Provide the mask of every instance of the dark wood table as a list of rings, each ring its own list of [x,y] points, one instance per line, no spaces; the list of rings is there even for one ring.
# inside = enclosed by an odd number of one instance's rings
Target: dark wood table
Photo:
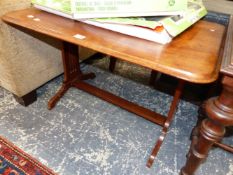
[[[3,16],[4,21],[12,25],[18,26],[56,38],[63,42],[62,54],[64,69],[64,79],[62,87],[52,99],[48,103],[49,110],[54,107],[56,103],[70,87],[74,87],[90,93],[118,106],[136,114],[152,122],[162,126],[161,134],[153,149],[146,166],[150,167],[152,164],[158,151],[162,144],[174,115],[182,90],[185,81],[196,83],[205,84],[210,83],[216,80],[219,74],[221,59],[221,52],[225,31],[225,27],[219,24],[201,20],[182,34],[177,37],[169,44],[163,45],[129,36],[103,29],[65,18],[32,8],[23,10],[11,12]],[[78,46],[86,47],[111,56],[120,59],[142,66],[146,67],[152,70],[178,78],[180,80],[175,92],[167,117],[121,98],[111,93],[90,85],[83,80],[96,77],[93,73],[83,74],[80,69],[78,57]]]
[[[231,16],[229,21],[225,42],[223,49],[223,57],[220,72],[223,76],[221,81],[222,85],[222,92],[218,97],[212,98],[206,101],[203,106],[205,115],[208,117],[195,127],[197,133],[193,136],[192,142],[185,166],[182,168],[181,173],[183,175],[190,175],[194,174],[197,169],[200,165],[206,158],[212,146],[217,146],[222,148],[232,153],[233,153],[233,147],[220,142],[224,136],[226,127],[233,126],[233,17]]]

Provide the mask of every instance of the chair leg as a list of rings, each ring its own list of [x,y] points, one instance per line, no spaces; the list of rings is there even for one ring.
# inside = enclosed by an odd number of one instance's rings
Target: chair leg
[[[25,95],[21,97],[18,96],[14,94],[13,95],[16,101],[20,104],[26,107],[27,106],[31,104],[37,100],[37,95],[36,90],[34,90]]]

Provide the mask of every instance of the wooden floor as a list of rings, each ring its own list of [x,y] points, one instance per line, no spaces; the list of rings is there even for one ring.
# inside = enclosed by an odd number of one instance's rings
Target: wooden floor
[[[203,0],[204,3],[207,9],[213,11],[226,13],[231,14],[233,14],[233,1],[231,0]]]

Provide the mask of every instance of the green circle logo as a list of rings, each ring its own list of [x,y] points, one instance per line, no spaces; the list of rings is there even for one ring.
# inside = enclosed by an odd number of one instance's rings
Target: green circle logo
[[[175,0],[169,0],[168,2],[169,6],[174,6],[175,4]]]

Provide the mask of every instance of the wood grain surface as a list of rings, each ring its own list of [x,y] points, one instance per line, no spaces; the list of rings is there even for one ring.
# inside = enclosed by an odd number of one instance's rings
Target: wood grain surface
[[[201,20],[177,37],[170,44],[163,45],[114,32],[89,25],[65,18],[32,8],[23,10],[11,12],[3,16],[3,20],[8,23],[26,28],[58,39],[64,41],[83,46],[115,57],[133,63],[185,80],[190,82],[199,83],[209,83],[215,81],[217,78],[219,73],[221,60],[219,55],[222,42],[225,31],[225,27],[221,25]],[[84,39],[78,39],[73,37],[78,34],[85,37]],[[28,18],[30,14],[35,18]]]

